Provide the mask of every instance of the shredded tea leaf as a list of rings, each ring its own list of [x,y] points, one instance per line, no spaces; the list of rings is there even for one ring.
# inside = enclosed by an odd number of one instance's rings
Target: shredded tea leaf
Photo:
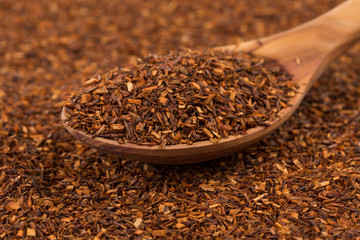
[[[109,240],[125,239],[182,240],[291,239],[295,240],[346,239],[360,239],[360,43],[353,47],[331,64],[314,85],[293,115],[273,133],[255,145],[235,154],[204,163],[178,166],[154,165],[103,154],[81,143],[64,129],[59,121],[65,96],[81,85],[98,81],[98,77],[88,78],[101,69],[108,69],[120,64],[135,61],[137,57],[184,46],[193,49],[230,44],[247,39],[270,35],[290,28],[314,18],[344,1],[340,0],[295,1],[213,0],[153,0],[149,1],[131,0],[76,1],[72,0],[50,1],[38,0],[26,1],[0,0],[0,236],[1,240],[27,239],[34,240],[90,239]],[[82,101],[92,101],[93,93],[89,92]],[[113,128],[126,129],[123,123],[117,123]],[[307,59],[299,59],[302,67]],[[138,228],[133,224],[141,222]]]
[[[68,125],[76,129],[83,130],[91,135],[116,140],[121,143],[127,142],[145,145],[171,145],[183,143],[191,144],[198,141],[209,140],[215,143],[221,139],[233,135],[244,134],[249,129],[262,124],[268,120],[274,119],[279,111],[288,106],[289,99],[295,95],[296,87],[289,74],[277,63],[273,60],[256,57],[247,53],[231,53],[207,50],[203,51],[183,50],[161,56],[152,55],[136,63],[120,69],[116,68],[101,76],[88,80],[85,87],[72,95],[66,105],[70,112],[70,117],[67,121]]]

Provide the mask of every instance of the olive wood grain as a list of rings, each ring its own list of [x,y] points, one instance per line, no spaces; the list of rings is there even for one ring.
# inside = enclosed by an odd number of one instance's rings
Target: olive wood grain
[[[306,23],[286,31],[267,37],[237,44],[219,47],[217,49],[229,51],[242,51],[251,52],[257,55],[275,59],[293,75],[293,79],[299,86],[298,93],[290,101],[291,106],[280,111],[277,118],[273,121],[267,121],[268,127],[259,126],[248,130],[246,135],[232,136],[222,139],[218,143],[214,144],[209,141],[203,141],[197,142],[192,145],[183,144],[166,146],[162,149],[157,146],[150,147],[127,143],[122,145],[114,141],[98,137],[94,138],[81,131],[73,129],[64,123],[65,127],[71,134],[84,143],[103,152],[126,158],[158,164],[186,164],[200,162],[216,158],[233,153],[247,147],[263,138],[277,128],[292,115],[314,82],[322,73],[329,63],[350,47],[356,41],[360,38],[360,0],[348,0],[330,11]],[[61,117],[64,122],[68,116],[64,106]]]

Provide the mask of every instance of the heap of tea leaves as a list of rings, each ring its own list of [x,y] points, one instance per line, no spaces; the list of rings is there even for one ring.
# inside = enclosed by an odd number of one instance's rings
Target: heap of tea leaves
[[[132,143],[144,145],[158,145],[191,144],[198,141],[209,140],[214,143],[231,135],[245,134],[247,130],[274,118],[281,109],[287,107],[289,99],[296,94],[296,87],[289,74],[278,64],[274,60],[259,58],[247,53],[231,53],[208,50],[203,51],[187,50],[181,50],[162,56],[152,55],[124,68],[114,69],[107,73],[88,80],[83,88],[70,96],[66,105],[69,116],[66,122],[70,127],[80,130],[92,135],[114,140],[120,143]]]

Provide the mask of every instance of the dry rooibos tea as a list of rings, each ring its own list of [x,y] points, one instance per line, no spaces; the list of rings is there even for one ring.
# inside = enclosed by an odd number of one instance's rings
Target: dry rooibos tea
[[[158,52],[183,46],[192,48],[218,46],[269,35],[308,21],[345,0],[290,1],[214,0],[135,1],[131,0],[108,1],[89,0],[83,1],[66,0],[56,1],[33,0],[29,1],[0,0],[0,7],[0,209],[0,240],[28,239],[255,239],[355,239],[360,237],[360,44],[356,45],[334,62],[314,84],[299,107],[284,125],[254,146],[220,159],[200,164],[177,166],[152,165],[100,153],[82,144],[66,132],[59,120],[64,94],[99,69],[105,69],[113,63],[131,62],[134,56],[144,56],[150,51]]]
[[[119,69],[115,69],[101,76],[88,80],[85,87],[71,96],[66,106],[70,109],[70,117],[67,123],[73,128],[82,130],[93,135],[115,140],[121,143],[127,142],[148,145],[158,144],[162,146],[183,143],[191,144],[196,141],[209,140],[214,143],[225,137],[246,133],[247,129],[252,128],[274,118],[281,109],[287,107],[289,99],[295,95],[295,84],[291,80],[291,76],[278,64],[272,60],[260,58],[244,53],[226,53],[218,51],[201,51],[183,50],[163,56],[151,56],[139,61],[138,64]]]

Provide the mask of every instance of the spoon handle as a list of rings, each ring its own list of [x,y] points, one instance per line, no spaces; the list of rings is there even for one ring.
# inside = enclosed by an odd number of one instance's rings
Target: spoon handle
[[[253,53],[262,56],[275,58],[297,77],[293,80],[310,78],[310,84],[303,82],[307,85],[305,89],[306,92],[327,66],[332,61],[345,51],[356,41],[360,39],[360,0],[349,0],[318,17],[308,22],[283,32],[267,37],[263,38],[251,43],[250,49],[253,48]],[[235,50],[242,50],[235,47]]]
[[[343,45],[351,46],[349,45],[360,38],[360,0],[348,0],[340,5],[312,20],[282,33],[278,36],[273,36],[275,37],[282,38],[284,34],[293,39],[295,38],[297,42],[313,42],[314,44],[323,45],[320,49],[326,52],[330,52]]]

